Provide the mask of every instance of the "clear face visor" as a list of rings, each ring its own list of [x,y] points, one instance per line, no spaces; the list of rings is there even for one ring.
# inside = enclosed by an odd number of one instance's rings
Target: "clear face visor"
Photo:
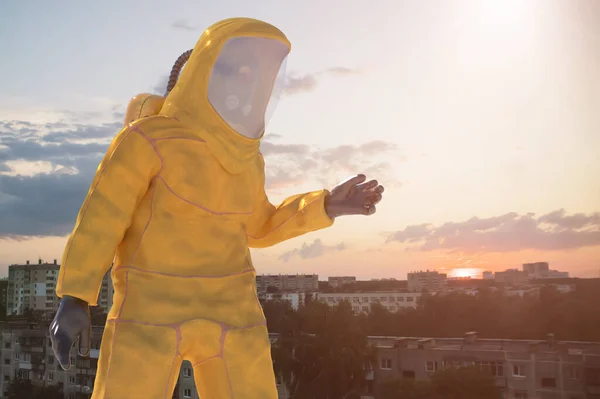
[[[208,87],[208,100],[219,116],[233,129],[240,134],[250,138],[257,138],[262,135],[268,122],[272,116],[284,87],[287,59],[289,48],[284,44],[276,40],[264,38],[250,37],[237,37],[229,40],[224,44],[211,72]]]

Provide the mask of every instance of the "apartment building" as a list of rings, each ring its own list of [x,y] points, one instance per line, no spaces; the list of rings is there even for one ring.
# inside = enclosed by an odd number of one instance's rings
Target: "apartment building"
[[[333,277],[328,277],[328,283],[332,288],[336,288],[351,284],[356,283],[356,277],[354,276],[335,276]]]
[[[418,272],[410,272],[407,276],[407,281],[408,291],[413,292],[421,292],[425,291],[432,292],[439,292],[447,290],[447,275],[434,271],[420,271]]]
[[[371,310],[371,305],[377,303],[381,305],[391,312],[396,312],[405,309],[416,308],[422,293],[378,292],[356,292],[354,293],[317,293],[316,299],[331,306],[335,306],[344,301],[348,302],[356,313],[362,312],[367,313]]]
[[[1,364],[0,391],[0,397],[5,397],[11,380],[16,377],[32,380],[32,385],[39,386],[57,385],[63,390],[65,399],[90,399],[92,391],[98,362],[100,344],[102,339],[103,327],[93,327],[92,331],[90,356],[85,358],[77,355],[75,349],[72,350],[71,360],[72,366],[70,370],[64,371],[57,362],[52,351],[51,342],[47,333],[47,325],[22,322],[0,323],[0,358]],[[171,399],[200,399],[195,387],[191,362],[184,361],[181,367],[178,381]],[[277,384],[280,399],[285,399],[289,398],[288,390],[279,378]],[[270,336],[272,342],[277,339],[277,335]]]
[[[550,271],[548,262],[536,262],[532,263],[524,263],[522,266],[523,271],[532,277],[542,275]]]
[[[389,379],[400,378],[427,380],[434,372],[450,367],[476,366],[494,375],[496,383],[501,389],[506,399],[600,399],[600,343],[556,341],[550,333],[546,340],[529,341],[523,340],[479,339],[476,332],[468,332],[461,338],[385,337],[368,337],[368,341],[375,348],[376,362],[366,376],[369,383],[369,395],[376,398],[379,384]],[[72,368],[67,371],[62,370],[55,360],[47,333],[47,326],[24,322],[0,323],[0,363],[1,367],[0,390],[4,397],[11,379],[17,376],[31,380],[34,385],[57,385],[62,388],[66,399],[89,399],[93,388],[103,327],[94,327],[92,333],[92,347],[89,358],[81,358],[72,352]],[[187,360],[181,367],[173,399],[200,399],[195,388],[192,366]],[[280,399],[289,399],[289,393],[279,378],[277,384]],[[270,334],[270,339],[273,344],[278,338],[277,334]]]
[[[0,312],[6,314],[7,305],[8,289],[8,278],[3,278],[1,279],[0,280]]]
[[[262,304],[263,301],[271,301],[275,300],[284,301],[288,302],[294,310],[298,310],[299,306],[305,303],[307,296],[311,296],[311,293],[299,292],[268,293],[267,293],[262,292],[257,295]]]
[[[550,333],[548,339],[541,341],[478,339],[476,332],[469,332],[462,338],[412,338],[390,337],[370,337],[370,341],[375,344],[378,362],[375,372],[375,380],[379,381],[391,378],[407,378],[419,380],[428,379],[434,372],[451,367],[475,366],[492,374],[505,399],[600,399],[600,343],[570,342],[555,341]]]
[[[10,265],[7,287],[6,302],[6,313],[9,315],[22,315],[26,309],[51,313],[56,311],[59,303],[59,299],[56,295],[56,283],[60,267],[57,263],[56,259],[51,263],[44,262],[40,259],[37,264],[32,264],[28,261],[22,265]],[[104,277],[99,294],[98,305],[107,313],[112,305],[113,287],[109,271]]]
[[[494,272],[494,278],[496,282],[514,284],[527,284],[529,276],[526,272],[515,269],[508,269],[500,272]]]
[[[269,287],[274,287],[281,291],[310,292],[318,291],[319,286],[318,275],[314,274],[310,275],[303,274],[289,275],[283,275],[280,274],[276,275],[257,275],[256,278],[257,290],[260,292],[266,292]]]
[[[556,270],[551,270],[548,262],[536,262],[534,263],[526,263],[522,265],[523,272],[527,274],[529,278],[536,279],[550,279],[569,278],[569,273]]]

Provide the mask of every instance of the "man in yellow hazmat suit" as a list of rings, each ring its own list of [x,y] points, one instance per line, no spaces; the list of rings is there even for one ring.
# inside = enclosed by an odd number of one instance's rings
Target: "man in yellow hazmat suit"
[[[162,399],[171,397],[183,359],[191,361],[197,388],[202,399],[275,399],[277,395],[265,318],[256,295],[255,272],[248,248],[263,248],[331,225],[337,216],[352,214],[372,215],[384,189],[361,174],[334,188],[292,196],[276,207],[269,202],[264,190],[264,161],[258,149],[267,117],[281,87],[281,73],[291,46],[287,39],[276,27],[254,19],[236,18],[217,23],[204,32],[195,47],[174,89],[169,93],[159,114],[131,122],[115,137],[99,167],[67,244],[58,278],[57,295],[63,299],[50,328],[54,351],[63,369],[70,368],[69,351],[77,340],[80,355],[89,353],[89,306],[96,306],[102,278],[113,262],[114,303],[108,316],[101,345],[92,399]]]

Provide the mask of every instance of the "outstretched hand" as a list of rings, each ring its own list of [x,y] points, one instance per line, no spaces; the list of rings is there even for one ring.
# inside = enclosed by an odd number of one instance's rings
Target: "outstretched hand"
[[[325,209],[329,217],[333,218],[344,215],[371,215],[375,213],[376,209],[375,205],[381,201],[384,187],[378,184],[377,180],[371,180],[366,182],[366,175],[360,174],[336,186],[331,192],[325,204]]]

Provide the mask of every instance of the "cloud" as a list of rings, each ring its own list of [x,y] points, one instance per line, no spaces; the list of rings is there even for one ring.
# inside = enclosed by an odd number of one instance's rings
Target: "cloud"
[[[328,75],[340,77],[352,75],[356,75],[362,73],[360,70],[344,67],[333,67],[328,69],[314,73],[308,74],[299,74],[290,70],[286,75],[283,90],[283,95],[291,95],[313,91],[317,86],[322,76]],[[164,95],[168,85],[169,75],[162,75],[156,85],[150,88],[150,92],[153,94]],[[177,28],[194,30],[196,28],[186,27],[182,26],[177,26]],[[175,23],[173,25],[175,28]]]
[[[84,124],[86,115],[72,115],[51,123],[36,123],[29,121],[0,121],[0,238],[22,239],[33,236],[61,236],[69,233],[101,159],[104,155],[110,141],[122,127],[122,117],[119,113],[120,108],[114,108],[112,115],[120,120],[97,124]],[[315,149],[307,145],[283,143],[274,136],[274,141],[264,140],[261,146],[267,160],[267,188],[274,190],[316,180],[329,187],[340,180],[340,175],[360,172],[370,168],[383,168],[381,154],[396,147],[379,141],[349,146],[342,146],[326,149]]]
[[[335,67],[327,70],[311,74],[300,75],[294,72],[289,72],[285,80],[285,84],[283,90],[283,94],[290,95],[313,91],[317,87],[319,79],[323,75],[328,74],[336,76],[345,76],[360,73],[355,70],[343,67]],[[164,95],[167,87],[169,76],[167,75],[163,75],[155,86],[151,88],[151,92],[155,94]]]
[[[190,23],[188,20],[184,19],[180,19],[175,21],[170,26],[175,29],[180,29],[190,31],[194,31],[199,29],[198,27]]]
[[[361,173],[376,177],[384,182],[391,169],[391,163],[383,160],[398,151],[398,147],[393,144],[382,141],[376,140],[360,144],[352,145],[344,145],[323,149],[314,149],[306,145],[277,143],[270,141],[262,141],[261,150],[266,159],[267,168],[266,173],[267,188],[273,190],[300,184],[310,179],[316,180],[325,187],[331,187],[340,182],[341,175],[350,175]],[[396,183],[394,179],[388,178],[386,184]]]
[[[88,190],[97,167],[108,146],[109,141],[122,127],[122,122],[112,122],[95,125],[80,123],[87,115],[79,115],[78,117],[51,123],[34,123],[27,121],[0,121],[0,221],[0,237],[18,239],[28,236],[58,236],[68,234],[72,228],[77,213]],[[114,115],[118,116],[118,109],[114,108]]]
[[[286,78],[286,82],[284,88],[284,94],[291,95],[312,91],[317,87],[319,79],[324,75],[343,76],[360,74],[360,70],[343,67],[333,67],[322,71],[316,72],[316,73],[300,75],[294,72],[289,72]]]
[[[164,96],[166,92],[168,84],[169,79],[169,75],[163,75],[159,80],[155,86],[150,89],[151,94],[155,94],[157,95]]]
[[[490,218],[480,218],[474,217],[462,222],[449,222],[439,226],[428,224],[413,225],[399,231],[387,235],[387,241],[409,244],[412,250],[430,251],[442,249],[468,253],[497,252],[512,252],[531,249],[536,250],[568,250],[584,247],[600,245],[600,213],[566,215],[566,211],[561,209],[538,217],[532,213],[520,215],[514,212]]]
[[[309,259],[323,256],[329,253],[341,251],[346,249],[346,245],[342,242],[336,245],[330,245],[332,246],[324,245],[320,239],[316,239],[316,240],[309,244],[305,243],[299,248],[286,252],[280,255],[279,259],[287,262],[293,258],[298,257],[302,259]]]
[[[317,85],[317,79],[315,75],[308,75],[298,76],[294,74],[291,74],[287,77],[284,89],[284,93],[292,95],[294,94],[311,91],[315,89]]]

